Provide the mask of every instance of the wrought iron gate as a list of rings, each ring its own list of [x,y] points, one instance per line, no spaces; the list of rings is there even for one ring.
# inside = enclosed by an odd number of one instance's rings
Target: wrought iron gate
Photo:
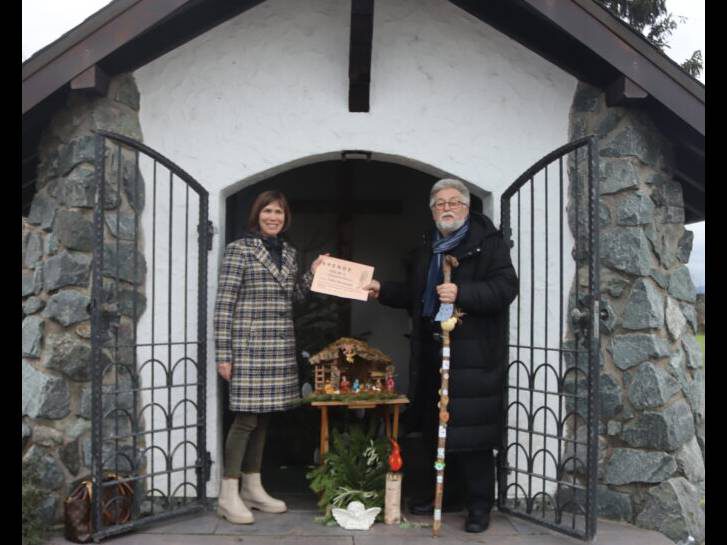
[[[519,276],[519,296],[509,309],[510,324],[508,369],[504,386],[504,431],[498,459],[498,509],[582,539],[592,539],[596,529],[596,503],[599,367],[599,230],[597,160],[594,137],[586,137],[557,149],[532,166],[505,191],[501,199],[501,228],[512,249],[511,254]]]
[[[92,341],[92,372],[91,405],[92,425],[91,460],[93,488],[92,509],[95,541],[145,524],[203,508],[206,502],[205,489],[209,476],[210,458],[206,449],[207,253],[209,248],[208,195],[204,188],[183,170],[145,145],[120,135],[98,131],[95,144],[96,201],[94,219],[91,337]],[[133,489],[132,499],[114,493],[115,481],[107,479],[110,472]],[[152,210],[142,215],[144,206]]]

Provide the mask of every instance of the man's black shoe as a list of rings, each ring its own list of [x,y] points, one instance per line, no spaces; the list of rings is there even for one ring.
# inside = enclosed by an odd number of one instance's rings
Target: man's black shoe
[[[409,512],[414,515],[432,515],[434,508],[434,499],[427,499],[412,502],[409,506]],[[443,502],[442,511],[443,513],[461,511],[464,507],[462,502]]]
[[[484,532],[488,528],[490,521],[490,514],[489,510],[474,509],[474,510],[469,511],[465,522],[465,532],[478,533]]]

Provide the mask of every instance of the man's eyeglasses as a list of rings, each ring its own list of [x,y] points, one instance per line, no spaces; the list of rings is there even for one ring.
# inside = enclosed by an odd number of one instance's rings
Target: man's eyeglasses
[[[448,205],[450,210],[459,210],[463,206],[468,206],[467,204],[461,201],[456,200],[448,201],[441,200],[439,201],[435,201],[431,207],[439,211],[445,210],[445,205]]]

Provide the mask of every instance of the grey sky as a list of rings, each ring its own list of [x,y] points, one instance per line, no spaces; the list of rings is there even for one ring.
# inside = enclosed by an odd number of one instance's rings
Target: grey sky
[[[53,41],[107,4],[109,0],[69,0],[62,2],[55,0],[22,0],[22,52],[23,60]],[[705,27],[705,0],[667,0],[667,7],[676,16],[682,16],[688,18],[683,22],[679,22],[679,26],[672,36],[666,53],[674,60],[680,63],[687,59],[696,49],[701,49],[703,57],[705,69],[699,78],[704,84],[706,73]],[[688,265],[696,286],[705,286],[705,271],[704,262],[705,256],[704,221],[686,227],[694,232],[694,241],[692,254]]]

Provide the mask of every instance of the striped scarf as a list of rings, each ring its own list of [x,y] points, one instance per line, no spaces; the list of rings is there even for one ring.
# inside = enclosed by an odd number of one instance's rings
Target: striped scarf
[[[422,316],[427,317],[432,317],[436,314],[438,299],[436,291],[436,286],[442,283],[443,279],[442,264],[443,258],[443,254],[453,249],[460,244],[468,232],[469,228],[469,217],[464,225],[449,235],[444,238],[435,227],[432,249],[433,254],[429,264],[427,279],[427,283],[424,291],[422,300],[423,304]]]

